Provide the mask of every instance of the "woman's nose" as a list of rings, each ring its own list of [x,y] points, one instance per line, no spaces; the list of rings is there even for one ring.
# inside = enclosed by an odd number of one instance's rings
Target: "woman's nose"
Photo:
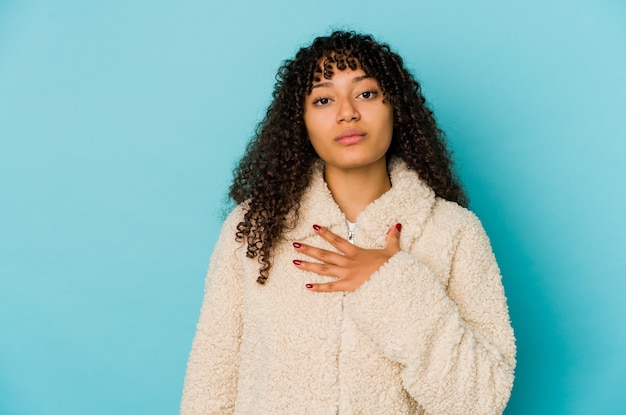
[[[348,98],[340,100],[338,109],[337,118],[337,122],[349,122],[357,120],[361,117],[354,103],[351,99]]]

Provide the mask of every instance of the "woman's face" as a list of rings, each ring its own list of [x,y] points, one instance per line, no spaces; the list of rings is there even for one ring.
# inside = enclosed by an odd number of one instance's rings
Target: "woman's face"
[[[304,119],[309,138],[316,152],[325,163],[327,168],[331,167],[346,170],[365,167],[379,163],[385,163],[385,155],[391,143],[393,127],[393,111],[391,105],[384,101],[383,92],[377,80],[368,76],[360,69],[339,71],[335,69],[332,79],[323,79],[313,84],[311,94],[305,98]]]

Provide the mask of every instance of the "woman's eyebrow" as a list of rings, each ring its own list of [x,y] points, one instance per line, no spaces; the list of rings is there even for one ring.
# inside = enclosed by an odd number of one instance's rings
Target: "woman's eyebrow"
[[[323,87],[330,87],[334,84],[330,81],[325,81],[327,82],[323,82],[315,84],[311,87],[313,89]],[[372,76],[364,75],[360,76],[359,76],[352,79],[352,83],[356,83],[361,81],[365,79],[373,78]]]
[[[332,82],[328,81],[327,82],[323,82],[316,84],[315,84],[310,88],[313,89],[323,87],[328,87],[332,86]]]
[[[356,77],[351,81],[354,83],[359,82],[366,79],[373,78],[372,76],[365,75],[361,75],[363,76]]]

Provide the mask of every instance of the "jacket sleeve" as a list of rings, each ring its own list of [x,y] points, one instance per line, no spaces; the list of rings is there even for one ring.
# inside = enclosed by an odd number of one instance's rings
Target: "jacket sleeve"
[[[236,254],[240,244],[235,241],[236,226],[239,222],[238,207],[225,222],[211,258],[205,284],[205,293],[189,358],[185,377],[180,411],[181,415],[233,414],[235,401],[239,358],[239,347],[242,329],[241,308],[242,310],[241,265],[236,259]]]
[[[359,327],[377,344],[386,356],[402,365],[402,378],[404,387],[429,415],[478,414],[500,414],[504,410],[512,388],[515,359],[515,344],[499,270],[488,239],[478,219],[471,213],[458,232],[449,276],[447,284],[414,255],[403,251],[396,254],[360,288],[346,296],[346,309]]]

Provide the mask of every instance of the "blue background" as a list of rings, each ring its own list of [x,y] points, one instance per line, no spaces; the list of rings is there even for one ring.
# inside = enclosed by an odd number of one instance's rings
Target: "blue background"
[[[276,69],[302,45],[333,28],[350,28],[372,33],[398,50],[423,84],[424,91],[448,137],[476,213],[482,218],[501,266],[518,344],[516,382],[506,414],[623,414],[626,407],[626,283],[624,277],[626,114],[626,4],[622,1],[402,1],[324,0],[302,4],[292,1],[71,1],[0,0],[0,415],[167,414],[177,413],[184,372],[201,300],[204,275],[226,206],[224,197],[233,166],[269,101]]]

